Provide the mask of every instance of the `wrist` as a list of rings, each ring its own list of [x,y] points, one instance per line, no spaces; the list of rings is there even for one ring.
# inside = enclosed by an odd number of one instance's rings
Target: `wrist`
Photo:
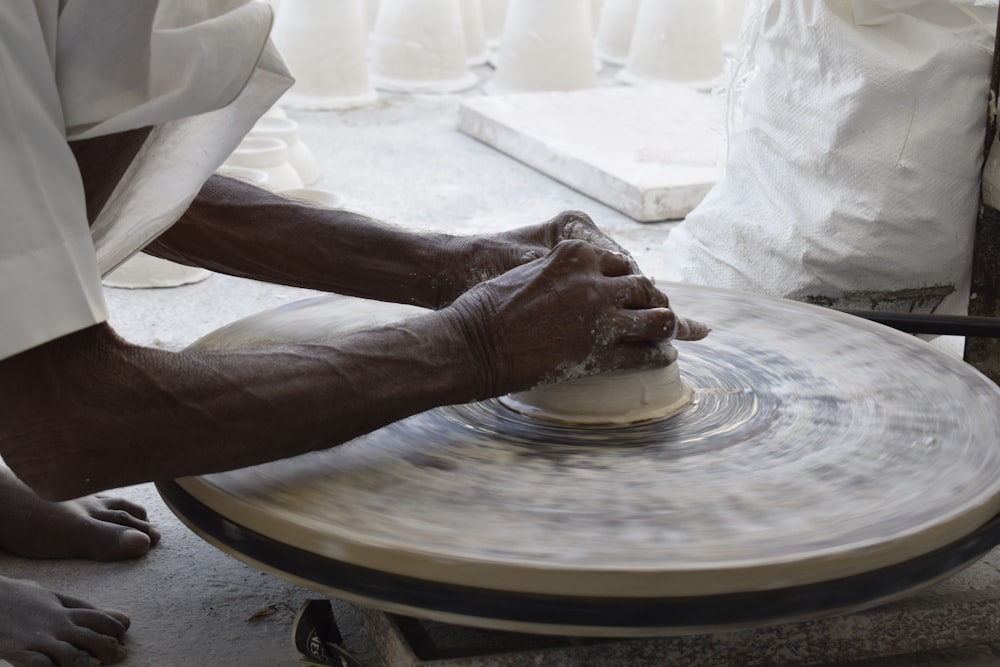
[[[454,402],[467,402],[494,397],[502,393],[496,364],[491,353],[495,348],[484,333],[486,331],[480,324],[483,320],[482,316],[473,313],[463,304],[453,304],[435,313],[441,324],[440,329],[450,342],[450,347],[454,353],[453,359],[457,364],[457,376],[460,380],[458,390],[461,397]]]
[[[429,278],[427,282],[430,288],[428,305],[435,310],[440,310],[449,306],[470,288],[480,281],[473,278],[476,268],[474,246],[470,237],[447,235],[443,234],[427,238],[427,242],[431,249],[436,268],[428,273]]]

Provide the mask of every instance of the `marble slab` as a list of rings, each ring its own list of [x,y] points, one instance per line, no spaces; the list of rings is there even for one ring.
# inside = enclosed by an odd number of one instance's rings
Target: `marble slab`
[[[464,99],[457,114],[459,130],[638,221],[651,222],[684,218],[703,198],[720,176],[725,154],[724,99],[679,86],[664,84],[632,87],[619,86],[580,91],[529,93]]]

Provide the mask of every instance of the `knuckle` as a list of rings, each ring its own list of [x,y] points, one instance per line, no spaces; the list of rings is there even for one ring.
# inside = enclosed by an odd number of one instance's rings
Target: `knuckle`
[[[566,222],[583,222],[592,224],[592,219],[587,213],[577,210],[565,210],[558,214],[559,219]]]
[[[585,238],[594,234],[597,230],[597,226],[589,215],[580,211],[571,210],[562,212],[555,217],[554,220],[560,229],[560,237],[565,239],[568,238]]]
[[[561,258],[565,256],[578,256],[587,253],[592,247],[584,241],[579,239],[566,239],[557,244],[554,250],[556,256]]]
[[[654,297],[656,290],[655,286],[651,280],[647,277],[642,275],[634,275],[633,278],[637,283],[643,294],[648,297]]]
[[[679,321],[672,311],[667,310],[666,320],[664,324],[664,329],[668,334],[669,336],[674,337],[677,331]]]

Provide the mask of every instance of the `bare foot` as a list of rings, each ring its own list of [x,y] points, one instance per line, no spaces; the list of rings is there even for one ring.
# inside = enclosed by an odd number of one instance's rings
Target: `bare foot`
[[[50,592],[35,583],[0,577],[0,651],[0,664],[6,661],[18,667],[95,667],[102,664],[114,664],[122,661],[127,655],[122,643],[129,624],[128,618],[119,613],[99,610],[79,600]]]
[[[0,548],[20,556],[36,558],[55,558],[80,557],[103,561],[118,560],[142,556],[159,540],[159,534],[146,520],[146,511],[132,502],[118,498],[95,496],[64,502],[53,502],[42,499],[23,483],[6,467],[0,466]]]

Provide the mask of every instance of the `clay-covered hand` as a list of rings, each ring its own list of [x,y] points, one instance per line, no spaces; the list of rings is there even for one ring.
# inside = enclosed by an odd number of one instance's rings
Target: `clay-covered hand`
[[[565,211],[542,223],[493,234],[454,238],[461,259],[457,264],[458,276],[454,283],[457,290],[448,301],[455,299],[465,290],[485,280],[489,280],[523,264],[545,257],[558,244],[567,240],[582,240],[596,247],[621,254],[628,261],[631,273],[640,274],[639,269],[630,254],[609,236],[600,230],[587,214],[576,211]]]
[[[469,290],[441,314],[449,314],[466,342],[476,367],[481,373],[481,397],[493,396],[572,378],[618,369],[645,369],[662,367],[676,360],[676,350],[668,343],[679,327],[666,297],[647,278],[632,273],[628,257],[579,240],[559,242],[545,257],[526,263]]]

